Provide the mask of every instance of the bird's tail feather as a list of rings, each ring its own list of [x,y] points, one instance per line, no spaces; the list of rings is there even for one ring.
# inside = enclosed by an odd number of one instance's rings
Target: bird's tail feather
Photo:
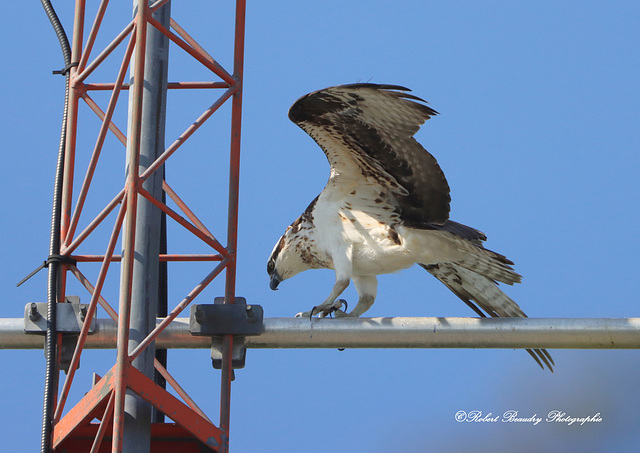
[[[501,291],[498,287],[493,278],[468,269],[466,266],[448,262],[428,265],[419,264],[425,269],[444,284],[481,317],[489,316],[494,317],[527,317],[518,304]],[[545,365],[552,372],[554,363],[549,353],[543,349],[527,349],[527,351],[544,370]]]
[[[513,262],[500,254],[466,241],[458,244],[460,246],[464,246],[470,250],[463,250],[464,254],[462,259],[456,261],[457,264],[473,272],[481,275],[493,280],[511,285],[515,283],[521,283],[522,277],[512,268]]]

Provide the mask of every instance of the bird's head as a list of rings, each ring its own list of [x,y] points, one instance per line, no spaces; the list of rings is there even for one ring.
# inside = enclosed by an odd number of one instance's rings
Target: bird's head
[[[283,281],[305,270],[312,268],[309,257],[310,255],[309,247],[310,239],[308,235],[308,230],[301,230],[295,223],[289,227],[277,242],[269,258],[267,266],[267,270],[270,280],[270,288],[275,291],[282,280]]]

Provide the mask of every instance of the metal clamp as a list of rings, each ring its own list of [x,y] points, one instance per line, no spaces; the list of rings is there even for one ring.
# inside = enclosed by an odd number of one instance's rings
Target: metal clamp
[[[246,357],[246,348],[244,342],[245,336],[253,336],[260,335],[263,331],[263,308],[258,305],[246,305],[246,298],[236,297],[234,304],[225,304],[223,296],[214,299],[214,304],[202,304],[192,306],[190,314],[190,334],[197,336],[211,336],[211,352],[212,364],[215,369],[221,369],[222,363],[222,335],[233,335],[232,368],[237,369],[244,368]]]
[[[88,304],[81,304],[79,296],[67,296],[65,303],[57,303],[56,310],[56,332],[62,334],[62,343],[60,351],[60,367],[63,371],[68,372],[72,356],[76,346],[78,336],[84,323],[88,308]],[[47,329],[48,317],[47,303],[40,303],[32,302],[26,304],[24,314],[24,332],[27,334],[37,334],[44,335]],[[96,331],[96,318],[94,317],[91,322],[88,333],[91,334]]]
[[[88,308],[88,304],[81,304],[79,296],[66,296],[66,303],[57,303],[56,314],[56,331],[63,334],[79,334],[83,326]],[[26,304],[24,315],[24,330],[26,334],[45,334],[47,329],[48,317],[47,302],[32,302]],[[96,328],[96,320],[94,316],[91,322],[89,333],[94,333]]]

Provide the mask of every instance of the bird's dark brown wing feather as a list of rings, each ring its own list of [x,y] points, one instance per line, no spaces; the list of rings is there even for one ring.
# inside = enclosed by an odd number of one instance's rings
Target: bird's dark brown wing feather
[[[380,183],[394,194],[401,219],[406,225],[419,228],[431,228],[445,223],[448,219],[450,199],[448,183],[435,158],[420,145],[413,137],[423,123],[437,112],[427,106],[423,100],[408,93],[406,88],[394,85],[352,84],[328,88],[305,95],[294,103],[289,112],[289,118],[309,134],[323,149],[331,166],[340,173],[347,171],[347,162],[351,165],[355,162],[362,178],[372,178]]]

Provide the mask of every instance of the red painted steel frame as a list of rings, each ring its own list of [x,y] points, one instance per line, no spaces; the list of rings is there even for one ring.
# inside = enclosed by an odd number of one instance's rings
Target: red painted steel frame
[[[225,303],[234,303],[235,294],[240,138],[244,44],[245,0],[236,0],[233,74],[227,71],[172,19],[171,30],[165,29],[150,15],[167,1],[159,0],[151,5],[141,1],[135,18],[91,61],[91,53],[109,2],[102,0],[84,46],[85,0],[76,0],[72,46],[72,61],[79,64],[71,68],[69,112],[63,187],[61,238],[62,254],[73,258],[77,264],[65,264],[61,273],[58,300],[64,301],[69,271],[91,295],[86,318],[54,411],[52,451],[85,452],[122,452],[125,391],[132,391],[176,422],[152,424],[152,451],[227,451],[229,428],[232,336],[223,337],[223,360],[219,426],[214,425],[163,366],[156,360],[156,368],[182,399],[176,398],[131,366],[132,362],[157,336],[212,280],[225,271]],[[157,206],[171,219],[198,238],[215,253],[199,254],[161,254],[160,261],[217,262],[212,270],[132,352],[128,353],[129,321],[137,202],[139,196],[145,197]],[[157,27],[173,43],[207,68],[220,80],[199,82],[168,82],[168,89],[222,89],[223,93],[198,119],[181,134],[143,174],[138,173],[138,163],[141,128],[140,121],[147,26]],[[227,243],[224,247],[170,186],[164,181],[163,190],[182,213],[177,212],[155,199],[142,188],[142,183],[171,157],[191,135],[230,98],[231,102],[231,126],[227,226]],[[106,136],[110,130],[125,147],[128,139],[111,121],[122,90],[130,90],[131,101],[128,173],[123,188],[81,232],[77,231]],[[75,406],[64,412],[91,321],[99,304],[118,325],[117,363],[85,395]],[[102,122],[89,164],[73,207],[79,108],[79,100],[84,101]],[[116,212],[113,229],[103,255],[74,254],[78,247],[114,212]],[[127,46],[115,83],[84,83],[117,47],[122,45]],[[110,263],[120,261],[122,267],[119,310],[115,311],[102,295]],[[91,283],[79,269],[84,262],[102,262],[96,282]],[[112,91],[108,107],[104,112],[90,96],[90,91]],[[133,84],[124,83],[129,66],[134,68]],[[119,256],[113,253],[120,237],[123,243],[123,254]]]

